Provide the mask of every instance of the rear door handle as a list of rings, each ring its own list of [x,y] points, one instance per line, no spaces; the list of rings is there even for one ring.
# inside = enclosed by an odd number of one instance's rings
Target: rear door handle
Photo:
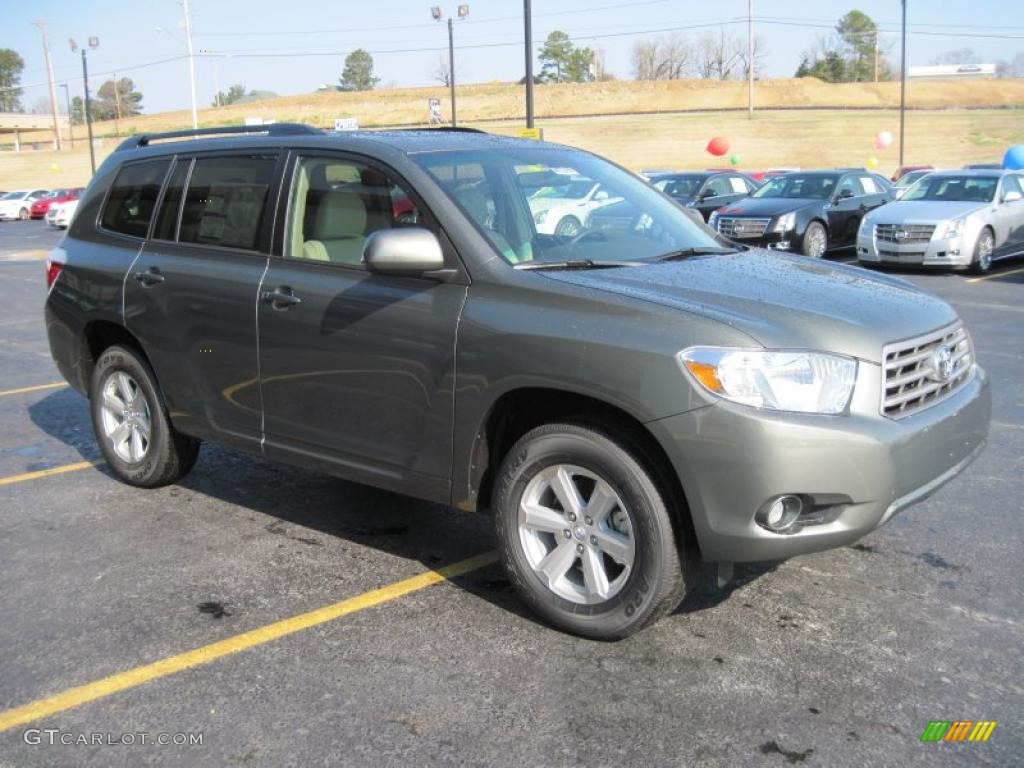
[[[144,286],[149,286],[164,282],[165,278],[156,267],[152,267],[145,271],[135,273],[134,277],[138,282]]]
[[[282,286],[272,291],[263,291],[262,296],[264,301],[271,304],[273,308],[282,310],[301,303],[301,299],[295,295],[290,287],[286,286]]]

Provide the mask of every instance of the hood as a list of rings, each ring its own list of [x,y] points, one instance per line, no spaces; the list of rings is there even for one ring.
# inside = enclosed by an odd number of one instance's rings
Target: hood
[[[897,200],[880,207],[870,214],[869,219],[874,223],[883,223],[900,224],[910,221],[916,221],[935,222],[962,217],[990,206],[993,203],[980,203],[976,201],[909,201]]]
[[[822,200],[803,198],[752,198],[748,197],[723,206],[719,211],[719,215],[760,216],[776,216],[795,211],[808,206],[821,205],[827,201]]]
[[[889,342],[919,335],[952,323],[958,316],[946,302],[899,278],[878,275],[864,269],[753,248],[741,253],[696,257],[640,267],[538,273],[558,281],[647,301],[720,321],[743,332],[769,348],[803,348],[840,353],[880,364],[882,347]]]

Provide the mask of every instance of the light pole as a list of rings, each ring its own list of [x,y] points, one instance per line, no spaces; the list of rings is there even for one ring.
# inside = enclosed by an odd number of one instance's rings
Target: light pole
[[[753,0],[748,0],[748,118],[753,118],[753,98],[754,76],[754,50],[753,27]]]
[[[527,128],[534,128],[534,85],[532,47],[532,17],[531,0],[524,0],[524,25],[525,47],[526,111]]]
[[[63,83],[59,86],[65,90],[66,104],[69,133],[69,140],[71,148],[74,147],[73,124],[69,91],[69,87],[67,83]]]
[[[87,50],[84,46],[81,50],[83,73],[84,105],[85,118],[87,129],[91,169],[94,175],[96,169],[92,125],[88,78],[87,57]],[[99,47],[99,38],[91,35],[88,39],[88,47],[94,49]],[[78,50],[78,46],[74,39],[70,39],[69,42],[72,52]]]
[[[456,127],[456,106],[455,83],[454,45],[453,40],[453,18],[449,16],[447,21],[449,44],[449,80],[451,104],[451,123],[452,127]],[[457,17],[461,20],[469,16],[469,4],[460,4],[457,8]],[[444,17],[443,11],[440,6],[432,6],[431,13],[435,21],[442,21]]]
[[[901,168],[904,164],[905,109],[905,97],[907,72],[906,57],[906,0],[901,0],[902,12],[901,53],[901,77],[900,100],[900,133],[899,164]]]
[[[195,68],[192,35],[191,16],[189,8],[189,0],[182,0],[182,4],[184,16],[184,25],[186,37],[188,54],[192,120],[192,125],[193,129],[198,129],[198,122],[196,96]]]

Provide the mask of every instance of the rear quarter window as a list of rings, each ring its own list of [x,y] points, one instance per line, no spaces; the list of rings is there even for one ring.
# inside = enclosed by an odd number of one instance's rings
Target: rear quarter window
[[[169,158],[124,166],[119,172],[112,185],[105,204],[101,218],[101,226],[110,231],[140,238],[146,237],[159,193],[165,176],[170,164]]]

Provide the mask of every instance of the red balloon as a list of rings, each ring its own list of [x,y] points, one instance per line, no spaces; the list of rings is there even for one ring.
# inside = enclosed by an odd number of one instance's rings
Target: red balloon
[[[711,139],[706,147],[706,151],[715,156],[722,156],[729,152],[730,145],[729,140],[723,136],[716,136]]]

